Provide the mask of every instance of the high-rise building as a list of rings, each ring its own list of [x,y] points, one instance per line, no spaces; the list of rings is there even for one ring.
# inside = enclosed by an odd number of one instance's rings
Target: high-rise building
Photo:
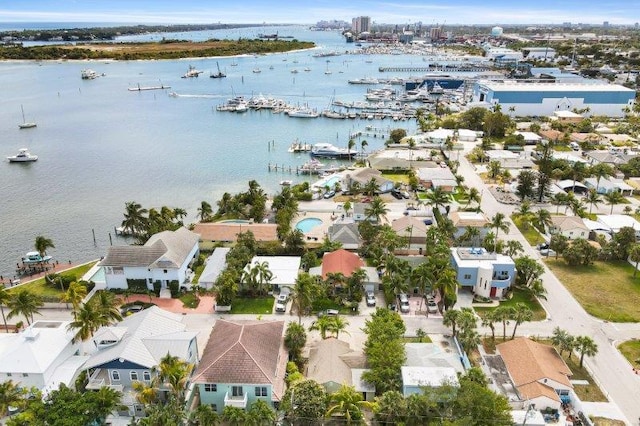
[[[371,32],[371,18],[367,16],[361,16],[352,19],[352,32],[357,34],[365,32]]]
[[[440,27],[432,27],[430,30],[430,39],[433,41],[439,40],[442,37],[443,33],[442,28]]]

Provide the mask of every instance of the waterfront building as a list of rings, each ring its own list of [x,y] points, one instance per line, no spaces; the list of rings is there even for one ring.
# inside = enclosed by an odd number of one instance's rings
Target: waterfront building
[[[473,106],[484,106],[490,109],[499,104],[503,113],[512,116],[550,116],[556,111],[570,111],[576,109],[581,110],[588,109],[587,115],[604,115],[612,117],[624,117],[625,109],[634,107],[635,91],[620,85],[602,83],[584,84],[526,83],[511,81],[502,82],[492,81],[479,81],[474,85],[472,100]]]
[[[371,18],[367,16],[360,16],[352,19],[352,23],[351,30],[356,34],[360,34],[366,32],[371,32]]]
[[[451,262],[456,272],[457,280],[460,285],[465,288],[471,289],[475,295],[490,298],[502,298],[509,287],[515,283],[515,276],[516,274],[515,263],[511,257],[497,253],[488,252],[486,249],[477,247],[464,248],[461,247],[457,248],[451,248]]]

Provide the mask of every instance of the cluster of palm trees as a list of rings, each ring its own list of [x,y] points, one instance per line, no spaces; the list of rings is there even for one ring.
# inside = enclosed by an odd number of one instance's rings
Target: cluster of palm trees
[[[249,269],[244,271],[242,276],[241,281],[245,288],[253,294],[265,295],[267,293],[269,284],[274,277],[273,273],[269,268],[269,263],[265,261],[261,262],[255,262]]]
[[[63,297],[63,301],[66,301],[72,304],[74,320],[68,325],[68,329],[75,331],[74,341],[85,341],[91,338],[97,330],[101,327],[110,325],[122,320],[122,316],[117,308],[120,302],[114,294],[108,291],[98,291],[87,303],[81,303],[86,295],[86,288],[82,284],[72,283]]]
[[[588,215],[591,215],[593,207],[602,204],[603,202],[611,206],[610,214],[613,214],[614,206],[625,202],[625,197],[619,191],[614,191],[603,194],[598,193],[595,188],[590,188],[585,195],[583,199],[578,198],[573,192],[555,194],[552,198],[552,203],[557,206],[556,213],[559,213],[560,206],[564,206],[565,215],[569,209],[570,209],[575,216],[586,217],[587,213],[586,209],[586,205],[589,205]]]
[[[572,336],[565,330],[556,327],[554,328],[551,340],[552,344],[558,349],[560,356],[566,351],[569,359],[574,351],[576,351],[580,354],[579,365],[582,369],[584,357],[587,356],[591,357],[596,355],[598,351],[598,347],[594,340],[589,336]]]
[[[248,190],[234,195],[226,192],[222,195],[221,199],[217,201],[217,210],[214,216],[212,213],[211,205],[205,202],[202,203],[198,211],[198,214],[201,221],[206,222],[213,220],[225,218],[228,219],[252,219],[256,222],[262,222],[265,216],[266,212],[265,208],[267,200],[267,195],[256,180],[250,180],[248,184]]]
[[[28,325],[32,324],[34,316],[40,314],[39,309],[45,304],[39,295],[25,289],[20,289],[10,292],[4,287],[0,285],[0,311],[2,315],[5,331],[9,332],[7,321],[15,317],[21,316],[26,320]],[[10,311],[5,315],[5,307]]]
[[[502,305],[494,309],[491,309],[483,313],[482,318],[482,325],[487,327],[491,330],[492,336],[492,341],[495,341],[495,328],[496,324],[502,324],[503,342],[507,337],[507,325],[513,322],[513,330],[510,338],[514,340],[518,326],[533,319],[533,312],[525,303],[517,303],[514,305]]]
[[[183,220],[187,215],[186,210],[179,208],[171,208],[164,206],[159,210],[153,208],[149,209],[143,208],[138,202],[132,201],[125,203],[125,208],[124,219],[121,224],[124,232],[134,236],[142,243],[149,239],[154,234],[167,230],[175,230],[184,225]]]

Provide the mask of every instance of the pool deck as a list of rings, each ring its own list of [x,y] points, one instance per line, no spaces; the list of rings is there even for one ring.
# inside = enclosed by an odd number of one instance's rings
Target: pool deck
[[[339,216],[326,212],[300,211],[295,217],[292,222],[293,228],[300,221],[304,219],[313,218],[321,219],[322,223],[316,226],[308,232],[304,233],[306,242],[311,241],[316,241],[321,242],[327,234],[330,225],[334,223],[334,219]]]

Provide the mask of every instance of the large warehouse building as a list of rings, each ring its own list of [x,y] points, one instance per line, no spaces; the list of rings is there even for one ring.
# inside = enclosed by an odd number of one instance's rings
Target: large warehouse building
[[[499,104],[503,113],[513,116],[550,116],[556,111],[567,111],[588,109],[584,115],[604,115],[612,117],[624,117],[624,108],[632,108],[635,97],[635,91],[620,85],[601,83],[588,84],[572,83],[538,83],[479,81],[474,86],[472,102],[479,106],[492,107]]]

